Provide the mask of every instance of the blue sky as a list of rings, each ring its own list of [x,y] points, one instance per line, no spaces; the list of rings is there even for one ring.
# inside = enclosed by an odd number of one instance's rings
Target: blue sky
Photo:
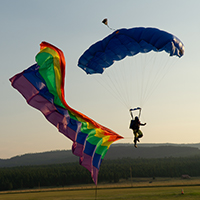
[[[57,46],[64,52],[67,62],[66,84],[65,97],[70,106],[83,113],[100,123],[112,129],[126,138],[122,142],[132,143],[132,132],[128,129],[130,118],[129,112],[100,85],[87,76],[81,69],[77,67],[78,59],[90,45],[111,33],[109,29],[100,22],[107,17],[112,28],[128,28],[140,26],[149,27],[156,27],[176,35],[185,44],[185,54],[166,75],[143,108],[141,120],[147,122],[147,126],[143,127],[144,136],[140,141],[144,143],[195,143],[200,142],[200,109],[199,80],[200,68],[199,50],[200,42],[199,38],[200,32],[200,0],[187,1],[177,0],[162,1],[158,0],[104,0],[100,1],[92,0],[72,0],[59,0],[55,1],[47,0],[5,0],[0,0],[0,6],[0,53],[1,57],[0,90],[1,95],[0,114],[0,158],[8,158],[16,155],[60,149],[71,149],[72,142],[57,131],[44,117],[41,113],[28,105],[20,94],[10,86],[9,78],[35,63],[34,59],[39,50],[39,44],[44,40]]]

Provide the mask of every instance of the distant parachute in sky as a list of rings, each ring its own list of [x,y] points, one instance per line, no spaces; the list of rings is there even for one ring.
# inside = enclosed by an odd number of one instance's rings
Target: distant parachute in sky
[[[90,118],[70,107],[66,102],[64,96],[65,61],[64,55],[62,51],[56,47],[46,42],[42,42],[40,45],[40,51],[36,56],[36,61],[37,63],[20,73],[15,75],[10,79],[12,86],[20,92],[24,97],[29,105],[41,111],[49,122],[56,126],[59,131],[73,141],[72,149],[72,153],[80,157],[80,164],[90,171],[94,183],[97,185],[99,168],[104,157],[110,146],[113,142],[123,138],[123,137],[111,130],[99,124]]]
[[[78,61],[78,66],[84,70],[88,74],[101,74],[113,65],[114,69],[116,64],[112,65],[116,61],[124,60],[123,59],[128,56],[134,59],[139,54],[147,55],[152,51],[157,53],[160,52],[165,52],[171,56],[183,57],[184,53],[184,46],[180,39],[173,35],[165,31],[156,28],[134,27],[136,28],[125,29],[125,28],[117,30],[103,39],[90,46],[81,56]],[[107,18],[101,22],[108,26]],[[132,73],[136,73],[138,72],[133,70]],[[134,65],[131,67],[133,68],[136,66]],[[145,64],[149,66],[149,63]],[[109,77],[114,76],[113,74]],[[120,72],[120,74],[124,72]],[[128,72],[129,74],[132,72]],[[123,71],[123,69],[120,70]]]

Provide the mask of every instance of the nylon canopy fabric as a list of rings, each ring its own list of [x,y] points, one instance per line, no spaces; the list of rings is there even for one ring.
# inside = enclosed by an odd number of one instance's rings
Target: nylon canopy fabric
[[[103,159],[111,144],[116,141],[123,138],[123,137],[111,130],[99,124],[90,118],[70,107],[66,102],[64,96],[65,65],[66,65],[64,55],[62,51],[56,47],[46,42],[42,42],[40,45],[40,51],[36,56],[36,61],[37,63],[20,73],[15,75],[10,79],[12,86],[20,92],[24,97],[29,105],[41,111],[49,122],[53,124],[59,131],[73,141],[72,150],[73,154],[80,157],[80,164],[91,172],[91,176],[95,184],[97,185],[99,168]]]
[[[78,66],[84,70],[88,74],[103,73],[105,69],[111,66],[115,61],[119,61],[127,56],[133,56],[139,53],[147,53],[151,51],[159,52],[164,51],[171,56],[176,56],[181,57],[184,53],[184,46],[182,42],[175,36],[162,30],[156,28],[152,28],[136,27],[135,28],[125,29],[120,29],[115,31],[111,34],[102,40],[97,42],[88,48],[79,59]]]

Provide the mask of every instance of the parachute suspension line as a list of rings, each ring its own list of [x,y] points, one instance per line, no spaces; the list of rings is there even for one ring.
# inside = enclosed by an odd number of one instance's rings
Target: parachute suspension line
[[[155,91],[168,72],[173,66],[172,64],[169,65],[170,60],[174,61],[175,59],[177,62],[178,58],[173,58],[169,59],[167,55],[161,52],[150,52],[145,55],[141,53],[136,55],[134,59],[127,57],[122,61],[118,61],[112,66],[104,71],[104,73],[100,75],[97,74],[92,76],[100,85],[104,87],[107,92],[115,98],[121,104],[128,110],[136,106],[139,106],[143,108],[146,103]]]
[[[159,85],[160,83],[168,73],[175,65],[175,64],[178,59],[177,57],[170,57],[170,60],[169,57],[164,55],[165,56],[164,59],[168,61],[163,62],[165,63],[164,65],[162,61],[162,63],[160,63],[160,66],[162,66],[160,72],[161,73],[157,76],[160,77],[157,82],[154,86],[154,89],[152,86],[152,92],[154,92]]]
[[[144,104],[146,95],[147,95],[151,84],[153,79],[152,80],[152,76],[154,69],[153,71],[153,67],[155,63],[155,56],[151,57],[149,52],[147,55],[142,54],[141,56],[142,58],[142,64],[141,68],[142,66],[141,78],[142,76],[141,81],[141,88],[140,103],[143,107]]]
[[[104,81],[106,80],[102,78],[99,78],[103,81],[97,80],[99,79],[94,76],[92,76],[98,83],[106,89],[109,94],[110,94],[116,99],[124,106],[126,107],[126,105],[122,100],[117,97],[120,95],[115,92],[117,91],[113,91],[113,87],[112,89],[111,85],[108,84],[107,87],[104,83],[103,85],[102,82],[106,83]]]
[[[152,57],[152,62],[150,61],[148,61],[148,63],[152,64],[148,66],[149,68],[149,72],[150,70],[148,77],[148,82],[146,84],[146,88],[145,95],[143,97],[143,103],[147,101],[148,97],[151,96],[157,87],[159,82],[160,82],[159,79],[161,78],[159,78],[163,71],[164,67],[162,67],[164,62],[166,65],[166,62],[159,61],[161,62],[157,64],[157,62],[160,60],[157,60],[158,58],[154,52],[152,52],[153,56]],[[156,68],[159,67],[158,69]]]
[[[129,107],[130,109],[130,103],[129,86],[129,82],[128,75],[129,73],[127,74],[126,66],[125,65],[126,63],[122,61],[118,66],[116,66],[114,71],[116,76],[113,76],[117,78],[116,82],[118,83],[118,87],[120,87],[120,92],[121,90],[120,95],[121,93],[120,97],[122,98],[122,94],[121,94],[123,91],[123,98],[126,103],[128,109]]]
[[[143,52],[141,55],[142,60],[141,64],[142,62],[141,67],[141,91],[140,98],[140,102],[141,106],[143,104],[143,100],[145,93],[145,87],[146,83],[145,85],[146,77],[146,72],[147,74],[146,70],[147,60],[146,62],[147,58],[147,57],[143,55]]]
[[[144,54],[141,53],[135,56],[135,58],[125,58],[123,62],[116,62],[121,64],[119,66],[115,66],[116,69],[123,69],[119,72],[115,73],[121,76],[117,79],[120,84],[118,87],[121,90],[120,86],[124,85],[123,91],[120,91],[120,93],[125,92],[124,97],[128,94],[128,97],[126,97],[128,107],[131,108],[137,105],[138,106],[142,107],[144,106],[165,76],[173,66],[170,60],[174,61],[179,58],[173,58],[169,59],[168,55],[164,52],[155,52],[151,51],[151,52]],[[120,77],[122,81],[123,80],[121,85]],[[167,63],[171,63],[170,65]]]
[[[135,59],[130,60],[134,63],[131,64],[133,72],[134,72],[133,75],[134,77],[132,78],[134,79],[132,82],[132,88],[136,89],[135,90],[134,97],[134,99],[138,101],[140,106],[142,107],[142,97],[144,92],[145,70],[146,66],[145,61],[145,55],[143,60],[143,54],[139,54],[135,56]],[[138,103],[137,104],[138,106]]]
[[[118,95],[118,98],[122,100],[126,106],[126,108],[129,108],[129,106],[127,102],[127,91],[126,93],[127,88],[125,82],[126,82],[126,78],[124,70],[122,66],[119,66],[119,63],[114,64],[117,66],[110,68],[111,73],[108,73],[106,74],[108,77],[113,86],[113,87],[116,91]]]
[[[148,93],[150,87],[151,89],[151,86],[150,86],[152,82],[152,80],[155,80],[153,79],[152,78],[154,69],[153,68],[155,64],[155,58],[156,60],[155,56],[151,57],[149,56],[151,55],[147,55],[147,58],[145,55],[145,62],[146,64],[148,69],[146,71],[145,69],[146,75],[145,81],[146,81],[144,90],[143,91],[142,100],[141,98],[142,104],[143,105],[144,105],[145,99]]]
[[[119,98],[120,97],[120,93],[115,86],[114,83],[111,84],[112,81],[111,80],[113,79],[109,80],[111,78],[107,78],[110,76],[108,75],[103,74],[105,75],[103,76],[96,77],[95,75],[91,76],[94,79],[104,88],[106,89],[109,94],[110,94],[116,99],[126,108],[127,108],[127,106],[125,102],[124,103],[123,99]],[[114,90],[113,87],[115,87],[115,88]]]
[[[127,82],[131,79],[128,79],[131,73],[127,70],[126,62],[122,61],[119,61],[114,64],[116,66],[113,66],[107,69],[102,75],[103,78],[101,79],[107,80],[107,84],[111,89],[112,87],[111,92],[116,94],[116,98],[122,102],[125,106],[126,108],[130,109],[130,96],[129,92],[131,87],[130,86],[130,82]]]
[[[129,72],[127,76],[127,90],[128,98],[129,106],[130,108],[134,106],[135,106],[133,102],[134,102],[134,99],[138,98],[136,97],[136,93],[133,91],[134,85],[134,76],[135,74],[133,68],[134,70],[134,66],[132,64],[131,66],[130,59],[131,58],[127,58],[127,61],[128,63],[126,67],[129,69],[127,71]]]
[[[141,67],[140,69],[141,62],[142,58],[141,60],[141,55],[137,54],[139,55],[136,55],[136,59],[134,61],[133,71],[135,71],[135,74],[134,74],[136,82],[135,84],[136,84],[136,94],[138,94],[134,96],[137,96],[138,100],[140,106],[142,106],[141,101],[141,78],[140,80],[141,74]],[[132,85],[133,89],[135,86],[134,87],[134,83],[133,81],[133,87]]]
[[[132,96],[134,92],[130,89],[132,88],[131,79],[133,80],[132,74],[132,70],[131,65],[130,67],[128,60],[129,62],[129,58],[126,58],[125,62],[123,62],[123,66],[122,66],[124,70],[123,73],[124,71],[123,75],[124,75],[123,79],[124,77],[125,87],[124,85],[125,89],[125,90],[127,98],[127,103],[129,107],[129,109],[133,106],[131,105],[132,101]],[[126,73],[124,72],[125,70],[126,72]]]
[[[112,28],[108,25],[108,19],[106,18],[102,20],[102,23],[106,25],[110,30],[115,30],[113,31],[117,30]]]
[[[135,56],[136,59],[130,59],[130,62],[133,62],[129,65],[131,66],[132,76],[133,76],[131,81],[132,85],[131,87],[133,87],[130,89],[134,90],[133,89],[135,90],[132,97],[132,101],[133,105],[132,106],[138,105],[142,106],[141,101],[141,74],[140,76],[141,72],[141,67],[140,69],[141,63],[141,57],[139,54]]]
[[[170,68],[169,68],[163,73],[162,74],[162,75],[155,85],[153,86],[155,87],[152,87],[151,93],[149,93],[147,97],[146,98],[146,99],[151,97],[151,96],[153,93],[157,88],[161,82],[167,74],[172,68],[172,66],[174,66],[177,60],[176,58],[176,61],[172,63],[171,62]],[[165,69],[166,69],[168,65],[169,67],[169,64],[165,64]]]
[[[166,75],[174,65],[175,63],[174,61],[178,59],[174,58],[169,59],[169,57],[163,53],[162,52],[162,56],[154,54],[153,58],[153,62],[148,61],[148,63],[151,63],[151,66],[148,66],[149,71],[150,69],[150,74],[147,75],[150,77],[148,77],[150,81],[149,80],[147,84],[146,82],[146,89],[144,97],[142,97],[143,99],[143,106],[145,102],[147,102],[150,97],[159,85],[162,80],[163,80]],[[169,64],[170,61],[168,60],[170,60],[173,61]]]
[[[120,66],[121,72],[120,74],[123,74],[124,76],[122,80],[122,83],[124,83],[124,90],[126,97],[129,110],[132,107],[134,107],[139,104],[138,103],[139,97],[138,99],[138,94],[140,91],[139,89],[138,91],[139,81],[139,77],[137,71],[138,70],[137,65],[137,59],[133,59],[130,57],[126,58],[125,59],[122,63],[122,66]]]
[[[142,85],[140,84],[139,83],[138,68],[137,59],[133,59],[128,57],[121,62],[120,61],[115,64],[115,68],[114,68],[117,78],[117,74],[119,76],[117,80],[121,87],[120,90],[121,95],[120,98],[122,98],[122,92],[123,94],[124,99],[126,102],[127,108],[129,109],[135,106],[136,105],[138,105],[138,101],[139,99],[138,95],[141,91],[138,87]],[[122,87],[122,91],[121,89]]]
[[[108,73],[107,76],[108,77],[110,82],[113,86],[113,91],[114,89],[117,95],[117,98],[120,99],[121,99],[121,100],[128,109],[127,101],[126,103],[125,96],[122,94],[123,90],[123,85],[120,83],[122,83],[118,74],[115,69],[114,71],[113,69],[114,76],[112,73],[112,78]]]

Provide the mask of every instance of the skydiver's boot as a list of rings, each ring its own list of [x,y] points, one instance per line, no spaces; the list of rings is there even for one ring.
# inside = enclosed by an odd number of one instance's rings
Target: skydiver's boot
[[[134,141],[134,147],[137,148],[137,143],[136,145],[137,141],[137,138],[135,138]]]

